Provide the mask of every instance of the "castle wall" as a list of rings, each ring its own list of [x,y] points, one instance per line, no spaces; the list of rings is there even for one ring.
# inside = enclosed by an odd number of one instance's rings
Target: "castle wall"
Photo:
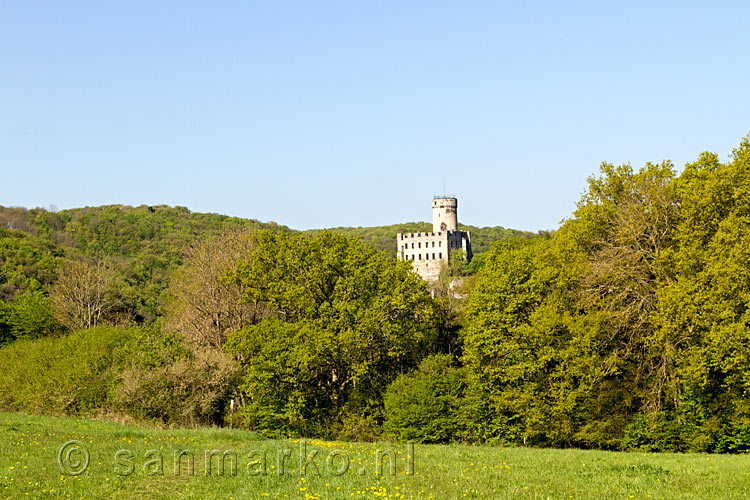
[[[399,260],[423,261],[436,260],[448,260],[449,254],[448,234],[444,232],[438,232],[436,233],[398,233],[397,238],[397,244]]]
[[[446,261],[436,260],[427,260],[425,261],[412,261],[412,267],[417,274],[424,280],[432,283],[438,281],[442,268],[448,265]]]
[[[414,270],[424,279],[431,282],[438,279],[442,265],[449,265],[452,252],[460,249],[464,251],[464,255],[467,260],[471,259],[470,233],[462,231],[452,231],[448,232],[406,233],[397,233],[397,252],[398,260],[410,261]]]

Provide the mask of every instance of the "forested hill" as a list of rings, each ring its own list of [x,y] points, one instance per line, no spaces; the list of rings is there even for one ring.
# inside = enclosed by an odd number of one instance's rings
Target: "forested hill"
[[[402,232],[427,232],[433,229],[432,223],[424,222],[410,222],[398,224],[369,227],[335,227],[328,230],[350,236],[358,237],[378,250],[395,254],[395,234]],[[505,228],[501,226],[481,227],[459,224],[461,230],[471,232],[472,251],[476,254],[488,251],[492,242],[503,240],[513,237],[532,238],[539,234],[536,233]],[[320,232],[322,230],[311,230],[305,232],[314,233]]]
[[[107,260],[110,266],[116,268],[117,284],[123,295],[123,314],[137,320],[151,322],[156,318],[171,272],[181,264],[185,250],[195,241],[216,236],[232,228],[265,228],[272,227],[291,233],[289,228],[272,223],[208,213],[194,213],[183,207],[106,205],[108,206],[76,208],[54,212],[39,208],[0,207],[0,301],[12,301],[17,295],[35,292],[46,294],[48,285],[55,281],[57,272],[63,261],[85,257]]]
[[[58,270],[64,266],[63,262],[86,258],[106,261],[106,265],[113,269],[119,294],[122,298],[121,315],[137,321],[149,323],[155,320],[164,301],[171,273],[181,265],[185,251],[197,241],[213,238],[233,228],[244,229],[274,228],[287,233],[299,232],[282,225],[211,213],[195,213],[184,207],[107,205],[51,211],[40,208],[0,207],[0,301],[11,302],[18,296],[36,292],[46,297],[49,288],[56,280]],[[332,228],[332,232],[358,237],[375,248],[395,256],[395,235],[399,232],[431,231],[431,224],[421,222],[364,228]],[[488,250],[491,242],[514,236],[531,237],[535,234],[496,227],[479,228],[471,226],[461,226],[471,232],[475,255]],[[321,230],[310,230],[303,233],[313,235]]]

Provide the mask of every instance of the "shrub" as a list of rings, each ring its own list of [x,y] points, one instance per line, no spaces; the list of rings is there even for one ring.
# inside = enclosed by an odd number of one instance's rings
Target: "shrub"
[[[122,373],[122,383],[117,387],[114,404],[116,409],[136,419],[157,421],[164,424],[193,426],[207,424],[222,424],[228,402],[238,383],[239,369],[230,355],[214,349],[206,349],[188,352],[165,364],[148,369],[143,363],[134,363]]]
[[[89,414],[106,406],[118,381],[118,366],[121,366],[133,339],[139,334],[136,329],[110,328],[97,328],[86,331],[79,331],[63,337],[46,337],[35,339],[21,339],[0,350],[0,409],[55,415],[70,415]]]
[[[688,450],[688,438],[694,434],[692,426],[680,424],[674,416],[665,414],[646,415],[637,413],[631,420],[625,431],[621,446],[625,450],[633,450],[655,452],[679,452]]]
[[[120,412],[139,420],[150,420],[172,425],[222,424],[226,404],[237,384],[238,368],[230,355],[216,350],[188,351],[179,336],[163,334],[156,328],[108,328],[100,327],[75,332],[67,336],[20,340],[0,350],[0,409],[54,415],[88,415],[104,412]]]
[[[457,440],[462,427],[459,411],[465,390],[465,384],[463,370],[454,366],[451,355],[439,354],[428,357],[422,361],[418,370],[398,377],[388,388],[385,395],[385,421],[383,427],[385,434],[401,441],[411,440],[421,443],[443,443]]]
[[[50,335],[55,335],[63,332],[63,326],[55,320],[48,298],[38,291],[17,295],[15,301],[8,303],[0,301],[0,345],[7,344],[15,340],[25,338],[33,338]]]

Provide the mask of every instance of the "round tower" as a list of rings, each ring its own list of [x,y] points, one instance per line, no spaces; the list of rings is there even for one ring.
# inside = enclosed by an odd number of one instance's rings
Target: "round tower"
[[[434,196],[433,199],[432,210],[433,208],[433,232],[458,231],[457,214],[457,197]]]

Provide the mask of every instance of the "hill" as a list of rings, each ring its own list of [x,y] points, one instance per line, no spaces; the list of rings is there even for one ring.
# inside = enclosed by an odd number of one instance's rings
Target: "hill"
[[[19,294],[38,293],[44,295],[55,281],[58,268],[66,260],[84,258],[106,260],[116,271],[122,302],[119,306],[119,315],[137,323],[152,323],[160,314],[171,273],[182,264],[185,250],[198,241],[213,238],[232,228],[249,229],[274,228],[291,234],[297,231],[273,222],[264,223],[256,220],[217,214],[192,212],[185,207],[107,205],[51,211],[42,208],[0,207],[0,301],[11,303]],[[423,221],[374,227],[336,227],[329,231],[359,238],[379,251],[395,255],[395,235],[399,232],[431,231],[431,224]],[[471,231],[474,255],[486,252],[492,242],[512,237],[531,238],[536,234],[499,227],[480,227],[461,225],[462,230]],[[323,230],[303,231],[312,236]],[[471,269],[478,268],[482,261],[481,257]]]
[[[123,278],[119,284],[128,303],[123,305],[124,312],[138,322],[153,322],[159,314],[159,308],[168,285],[170,273],[181,264],[185,250],[196,241],[214,237],[232,228],[275,228],[290,232],[289,228],[275,224],[217,214],[192,212],[185,207],[109,205],[105,206],[77,208],[53,212],[40,208],[0,207],[0,299],[10,301],[19,293],[38,290],[43,292],[55,279],[56,270],[63,260],[84,257],[111,260]]]

